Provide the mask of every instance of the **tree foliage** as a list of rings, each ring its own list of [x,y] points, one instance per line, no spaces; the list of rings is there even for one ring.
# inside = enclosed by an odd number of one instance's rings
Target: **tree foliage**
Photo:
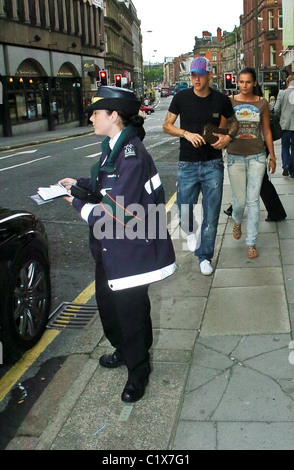
[[[163,66],[161,65],[153,65],[149,66],[145,66],[144,69],[144,77],[145,83],[150,83],[154,84],[162,82],[164,77],[163,74]]]

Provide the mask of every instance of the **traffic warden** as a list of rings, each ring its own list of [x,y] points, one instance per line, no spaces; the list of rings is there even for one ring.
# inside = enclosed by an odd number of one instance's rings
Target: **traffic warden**
[[[98,308],[105,335],[116,350],[111,354],[106,354],[100,357],[100,365],[107,368],[115,368],[126,364],[128,371],[128,378],[121,397],[124,402],[135,402],[143,396],[148,382],[151,370],[149,350],[152,344],[152,327],[148,289],[150,283],[162,280],[176,272],[174,249],[166,225],[165,197],[161,181],[152,158],[142,143],[145,133],[143,127],[143,118],[138,115],[140,104],[132,90],[101,85],[88,111],[96,134],[107,136],[102,145],[102,155],[100,161],[93,165],[90,178],[65,178],[59,181],[71,191],[71,196],[64,198],[79,212],[90,228],[90,245],[96,266],[96,296]]]

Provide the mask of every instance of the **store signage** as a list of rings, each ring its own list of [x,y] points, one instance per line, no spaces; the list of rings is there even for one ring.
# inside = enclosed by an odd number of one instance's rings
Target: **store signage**
[[[39,74],[38,72],[34,70],[18,69],[15,75],[18,76],[39,76]]]
[[[91,72],[95,71],[95,64],[94,60],[88,60],[83,62],[83,67],[85,72]]]

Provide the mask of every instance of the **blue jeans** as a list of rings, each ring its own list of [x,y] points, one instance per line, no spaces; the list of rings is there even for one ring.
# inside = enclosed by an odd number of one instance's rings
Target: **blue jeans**
[[[205,162],[188,162],[180,161],[178,165],[178,177],[177,200],[181,227],[185,233],[189,234],[196,231],[202,220],[195,221],[194,208],[198,201],[200,192],[202,192],[202,198],[203,218],[201,228],[201,241],[195,252],[199,259],[199,263],[205,260],[211,261],[214,254],[215,242],[221,205],[223,188],[224,167],[222,158]]]
[[[247,232],[246,245],[255,247],[257,239],[259,223],[260,207],[260,191],[266,167],[266,153],[252,155],[247,157],[236,155],[227,155],[227,162],[228,172],[232,190],[233,210],[232,216],[237,225],[242,223],[246,204],[248,209],[247,226]]]
[[[281,144],[282,148],[282,164],[283,168],[288,167],[290,171],[291,176],[294,176],[294,131],[288,130],[284,130],[282,136]]]

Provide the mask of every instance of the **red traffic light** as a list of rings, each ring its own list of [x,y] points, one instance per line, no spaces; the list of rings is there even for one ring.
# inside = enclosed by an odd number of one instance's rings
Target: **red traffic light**
[[[236,76],[232,75],[234,74],[230,72],[231,73],[225,73],[224,76],[224,86],[225,90],[237,89],[237,83]]]
[[[100,81],[101,85],[107,86],[107,71],[105,70],[101,70],[99,73],[100,77]]]
[[[122,75],[120,74],[116,74],[115,77],[115,83],[117,87],[121,87]]]

